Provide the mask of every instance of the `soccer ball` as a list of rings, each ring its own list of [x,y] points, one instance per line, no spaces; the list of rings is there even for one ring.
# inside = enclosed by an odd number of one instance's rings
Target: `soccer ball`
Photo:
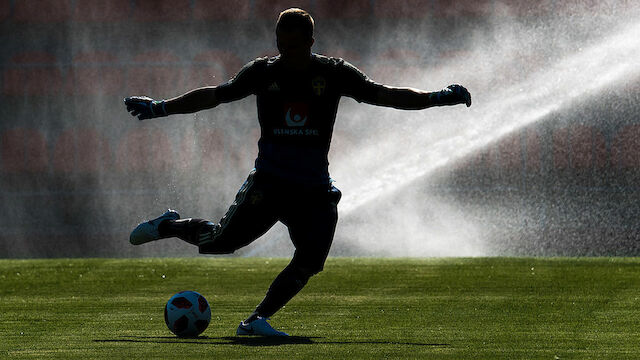
[[[211,312],[209,304],[205,298],[200,294],[194,291],[182,291],[172,296],[167,303],[165,307],[164,314],[165,322],[170,331],[179,337],[194,337],[199,335],[208,327],[211,317]]]

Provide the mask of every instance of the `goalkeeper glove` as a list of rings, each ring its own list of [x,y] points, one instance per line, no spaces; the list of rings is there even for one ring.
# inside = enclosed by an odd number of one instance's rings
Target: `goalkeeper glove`
[[[129,111],[132,116],[138,116],[139,120],[151,119],[152,118],[167,116],[168,114],[165,108],[165,100],[160,101],[154,100],[148,97],[144,96],[132,96],[124,99],[127,111]]]
[[[448,86],[440,91],[434,92],[430,94],[431,99],[435,105],[447,105],[466,104],[467,108],[471,106],[471,96],[467,89],[462,86],[457,84],[453,84]]]

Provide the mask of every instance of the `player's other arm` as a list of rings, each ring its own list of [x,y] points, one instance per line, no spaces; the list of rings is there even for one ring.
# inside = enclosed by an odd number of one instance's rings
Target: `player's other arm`
[[[341,69],[341,76],[344,81],[343,95],[351,96],[357,100],[367,103],[376,105],[410,110],[423,109],[435,106],[453,105],[462,104],[471,105],[471,96],[467,89],[460,85],[450,85],[439,91],[432,92],[406,87],[393,87],[377,83],[370,80],[366,75],[349,63],[343,62]]]
[[[375,94],[370,101],[364,100],[365,102],[377,105],[409,110],[425,109],[430,107],[461,104],[466,104],[467,107],[471,106],[471,96],[467,89],[460,85],[456,84],[448,86],[440,91],[430,92],[412,88],[392,87],[384,85],[377,86],[377,88],[373,93]]]
[[[213,108],[222,103],[234,101],[245,97],[254,92],[256,71],[255,60],[244,66],[239,73],[232,79],[226,83],[218,86],[212,86],[197,88],[177,97],[166,100],[155,100],[145,96],[132,96],[124,99],[125,105],[127,109],[133,116],[137,116],[139,120],[143,120],[175,114],[187,114]]]

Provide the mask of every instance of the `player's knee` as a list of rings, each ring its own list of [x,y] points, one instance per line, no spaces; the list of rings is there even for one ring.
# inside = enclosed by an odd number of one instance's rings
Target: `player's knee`
[[[308,269],[293,266],[287,269],[289,274],[289,279],[295,283],[295,287],[301,288],[305,286],[309,280],[313,275]]]
[[[302,267],[299,267],[298,272],[302,278],[306,278],[307,280],[313,276],[319,273],[323,270],[323,266],[319,265],[320,266],[312,266],[306,265]]]
[[[317,258],[313,259],[309,257],[294,257],[294,259],[288,267],[300,277],[308,279],[324,270],[324,258]]]
[[[294,278],[297,285],[302,288],[306,285],[310,278],[322,271],[322,267],[312,267],[306,266],[304,267],[298,267],[294,268]]]
[[[202,232],[200,233],[199,244],[199,252],[202,254],[229,254],[233,253],[241,247],[237,242],[227,236],[222,232],[219,224],[211,224],[214,226],[204,227]]]

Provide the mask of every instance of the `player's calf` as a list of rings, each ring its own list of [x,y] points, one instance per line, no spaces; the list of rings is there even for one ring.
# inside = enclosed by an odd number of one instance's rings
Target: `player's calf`
[[[177,237],[193,245],[199,245],[204,240],[209,239],[219,226],[219,225],[207,220],[195,218],[189,218],[187,219],[183,219],[165,222],[159,226],[159,231],[162,237]]]

